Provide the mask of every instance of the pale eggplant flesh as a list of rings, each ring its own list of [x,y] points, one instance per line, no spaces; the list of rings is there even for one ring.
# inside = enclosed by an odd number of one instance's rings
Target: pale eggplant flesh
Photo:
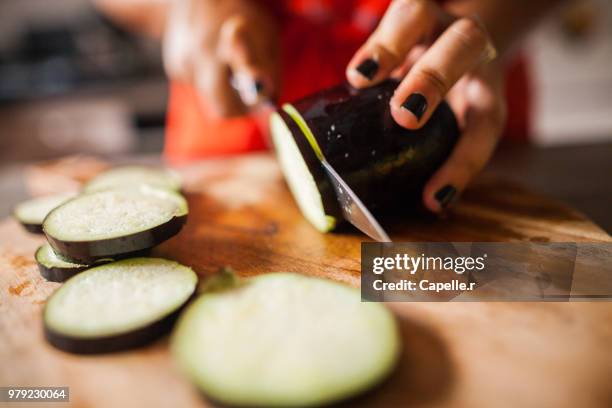
[[[218,284],[211,284],[181,315],[171,339],[171,351],[185,374],[206,396],[214,401],[233,406],[300,407],[325,405],[356,396],[374,387],[391,374],[397,362],[401,345],[398,327],[393,314],[379,302],[361,302],[359,290],[333,281],[291,273],[276,272],[241,280],[225,279]]]
[[[91,354],[106,353],[126,350],[145,345],[157,339],[169,331],[183,308],[194,296],[198,279],[192,269],[176,262],[159,258],[133,258],[94,267],[78,274],[66,281],[48,300],[43,313],[44,333],[46,340],[55,347],[68,352],[80,354]]]
[[[178,173],[168,169],[162,168],[138,165],[127,165],[112,168],[101,173],[86,183],[83,187],[84,192],[90,192],[119,187],[126,186],[148,185],[154,187],[176,191],[181,190],[181,179]]]
[[[142,185],[98,191],[81,195],[53,210],[46,218],[43,227],[48,241],[55,251],[64,258],[75,263],[92,264],[102,259],[119,259],[136,256],[178,234],[186,222],[188,211],[187,202],[183,196],[175,192]]]
[[[28,232],[33,233],[42,234],[43,230],[42,226],[44,219],[49,212],[66,201],[77,195],[73,192],[68,192],[44,196],[31,199],[18,204],[13,210],[13,215]]]

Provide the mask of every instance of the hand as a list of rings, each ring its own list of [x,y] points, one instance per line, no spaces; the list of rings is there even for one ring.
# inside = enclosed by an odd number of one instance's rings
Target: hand
[[[175,0],[171,2],[163,38],[163,54],[165,68],[170,78],[192,84],[197,90],[208,107],[219,116],[234,116],[246,114],[252,106],[246,106],[241,96],[232,85],[232,79],[239,79],[244,88],[245,81],[250,87],[245,98],[250,98],[254,106],[257,101],[252,98],[271,99],[276,95],[279,78],[279,72],[276,24],[273,18],[255,2],[244,0]]]
[[[350,84],[358,88],[371,86],[389,77],[403,78],[390,102],[391,113],[397,123],[408,129],[416,129],[422,127],[445,96],[458,117],[462,135],[449,159],[429,180],[423,191],[423,202],[428,209],[434,212],[441,212],[484,166],[492,154],[505,122],[505,109],[502,84],[502,72],[499,65],[491,62],[496,54],[486,30],[477,19],[465,17],[457,18],[448,14],[433,2],[426,0],[395,0],[391,4],[378,27],[368,40],[357,52],[347,67],[346,75]],[[442,30],[441,34],[430,45],[424,45],[433,33]]]

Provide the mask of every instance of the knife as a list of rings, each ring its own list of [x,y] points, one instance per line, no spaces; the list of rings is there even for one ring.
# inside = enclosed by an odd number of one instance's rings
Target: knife
[[[374,240],[381,242],[392,242],[388,235],[371,213],[359,198],[334,169],[321,153],[320,162],[328,177],[334,189],[338,203],[344,218],[359,230]],[[234,74],[230,83],[239,94],[245,105],[262,109],[276,109],[275,104],[269,99],[260,97],[258,88],[250,77],[244,75]]]
[[[392,242],[388,235],[364,204],[334,169],[324,157],[321,163],[335,191],[339,206],[345,219],[366,235],[375,240],[381,242]]]

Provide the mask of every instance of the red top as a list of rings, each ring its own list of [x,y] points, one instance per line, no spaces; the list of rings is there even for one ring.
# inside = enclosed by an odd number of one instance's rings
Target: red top
[[[345,68],[353,54],[366,40],[378,23],[388,5],[389,0],[269,0],[264,2],[277,14],[281,23],[281,56],[282,70],[280,102],[287,102],[339,83],[345,80]],[[165,149],[165,156],[173,162],[266,149],[266,144],[258,123],[251,117],[224,119],[213,117],[205,103],[191,87],[174,81],[170,86]],[[512,81],[513,94],[524,102],[526,93],[524,69],[520,67],[518,71],[519,81]],[[523,113],[508,115],[525,123],[527,108],[525,103],[509,103],[511,112],[514,105]],[[525,134],[526,126],[519,125],[517,131]]]

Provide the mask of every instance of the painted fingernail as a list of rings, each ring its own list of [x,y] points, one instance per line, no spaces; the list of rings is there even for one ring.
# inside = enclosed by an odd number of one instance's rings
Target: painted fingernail
[[[260,80],[255,80],[253,84],[254,89],[256,94],[261,94],[264,89],[264,85],[262,81]]]
[[[451,203],[457,192],[456,188],[451,185],[446,185],[436,192],[434,197],[439,203],[441,208],[445,208]]]
[[[401,106],[405,109],[410,111],[419,121],[427,109],[427,101],[425,97],[421,94],[417,93],[413,93],[407,98]]]
[[[371,81],[376,74],[379,68],[379,64],[373,59],[370,58],[365,60],[360,64],[355,69],[363,76]]]

